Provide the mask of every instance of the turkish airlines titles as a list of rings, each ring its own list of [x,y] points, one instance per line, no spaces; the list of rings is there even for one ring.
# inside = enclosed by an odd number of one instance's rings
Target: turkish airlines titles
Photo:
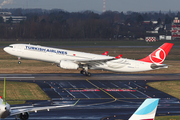
[[[25,50],[29,50],[43,52],[49,52],[58,54],[62,54],[67,55],[67,52],[65,51],[61,51],[53,49],[43,48],[38,47],[26,46]]]

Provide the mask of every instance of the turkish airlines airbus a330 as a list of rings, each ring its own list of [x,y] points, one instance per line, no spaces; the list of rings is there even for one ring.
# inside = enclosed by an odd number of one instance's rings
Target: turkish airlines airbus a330
[[[173,45],[172,43],[165,43],[145,58],[138,60],[134,60],[130,59],[122,58],[122,55],[116,56],[118,57],[106,56],[108,52],[109,51],[107,51],[101,55],[100,55],[89,53],[75,51],[63,49],[54,48],[28,44],[12,44],[7,47],[4,48],[4,52],[5,51],[10,54],[18,57],[19,61],[19,65],[21,63],[20,58],[24,58],[29,59],[44,61],[53,63],[57,63],[57,64],[60,68],[67,69],[75,69],[82,68],[81,73],[88,76],[92,75],[88,72],[88,69],[96,69],[112,71],[117,72],[136,72],[152,70],[163,68],[168,68],[167,64],[162,64]]]

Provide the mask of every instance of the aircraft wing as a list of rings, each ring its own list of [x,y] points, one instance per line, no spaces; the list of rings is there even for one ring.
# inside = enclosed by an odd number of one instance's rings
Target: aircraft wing
[[[41,110],[45,110],[50,111],[48,110],[53,109],[65,107],[75,106],[73,105],[64,105],[60,106],[54,106],[40,107],[33,107],[29,108],[31,107],[25,108],[13,109],[12,107],[10,116],[16,115],[21,113],[30,112],[36,112]]]
[[[93,66],[97,65],[102,64],[108,61],[115,60],[115,58],[111,58],[107,59],[94,59],[80,60],[74,60],[75,63],[80,64],[86,64],[92,66]]]

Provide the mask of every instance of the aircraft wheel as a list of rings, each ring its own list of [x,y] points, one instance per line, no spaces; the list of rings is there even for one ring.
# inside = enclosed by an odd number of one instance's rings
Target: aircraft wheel
[[[87,71],[86,76],[90,76],[89,77],[92,75],[90,74],[92,73],[88,72]]]
[[[80,73],[83,74],[84,70],[81,70]]]
[[[81,73],[84,75],[86,75],[86,72],[84,71]]]
[[[18,64],[21,64],[21,61],[18,61]]]

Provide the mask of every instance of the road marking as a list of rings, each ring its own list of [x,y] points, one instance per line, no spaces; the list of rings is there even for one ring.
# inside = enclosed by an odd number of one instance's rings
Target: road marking
[[[144,89],[146,88],[139,86],[141,85],[137,85],[136,83],[134,83],[135,85],[143,89]]]
[[[135,95],[129,92],[128,93],[137,98],[140,98]],[[131,89],[132,87],[125,84],[125,85]],[[136,89],[136,91],[137,91],[137,90]]]
[[[78,103],[80,99],[78,99],[74,105],[74,106]]]
[[[84,88],[76,88],[76,89],[97,89],[97,88],[87,88],[87,87],[84,87]],[[129,89],[129,88],[120,88],[119,86],[118,88],[110,88],[110,89]],[[67,89],[67,90],[75,89],[75,88],[63,88],[63,89]],[[107,87],[106,88],[102,88],[102,89],[107,89]],[[136,88],[132,88],[132,89],[136,89]],[[109,87],[108,87],[109,88]]]
[[[88,98],[90,99],[87,98],[73,98],[73,100],[79,100],[77,99],[84,100],[91,100],[91,99],[94,100],[92,99],[97,100],[103,100],[101,99],[106,100],[110,100],[115,98]],[[148,99],[146,98],[116,98],[116,100],[122,100],[120,99],[124,100],[129,99],[127,100],[136,99]]]
[[[95,91],[93,91],[91,92],[99,98],[100,98],[102,97],[98,95],[98,93],[97,95]],[[80,83],[81,84],[86,88],[83,89],[85,89],[89,88],[84,85],[85,84]],[[95,89],[97,88],[92,88]],[[99,89],[99,91],[100,91],[100,90]]]
[[[64,89],[60,83],[58,85],[62,88],[69,94],[74,98],[76,97],[68,91],[69,90]]]
[[[26,79],[32,79],[36,77],[0,77],[1,78],[10,78],[17,79],[21,78]]]
[[[76,86],[73,85],[69,82],[68,82],[73,88],[77,90]],[[87,98],[89,98],[87,95],[81,92],[79,92]]]
[[[116,100],[118,98],[116,98],[101,88],[100,88],[91,82],[87,79],[85,80],[90,83],[90,84],[94,86],[98,89],[99,89],[111,97]]]
[[[118,88],[120,86],[115,85],[114,83],[110,82],[111,84]]]
[[[86,106],[99,105],[111,103],[116,102],[117,99],[113,99],[112,101],[103,102],[99,103],[88,104],[84,105],[76,105],[79,106]]]
[[[142,92],[138,90],[137,89],[138,92],[148,97],[148,98],[152,98],[151,97]]]

